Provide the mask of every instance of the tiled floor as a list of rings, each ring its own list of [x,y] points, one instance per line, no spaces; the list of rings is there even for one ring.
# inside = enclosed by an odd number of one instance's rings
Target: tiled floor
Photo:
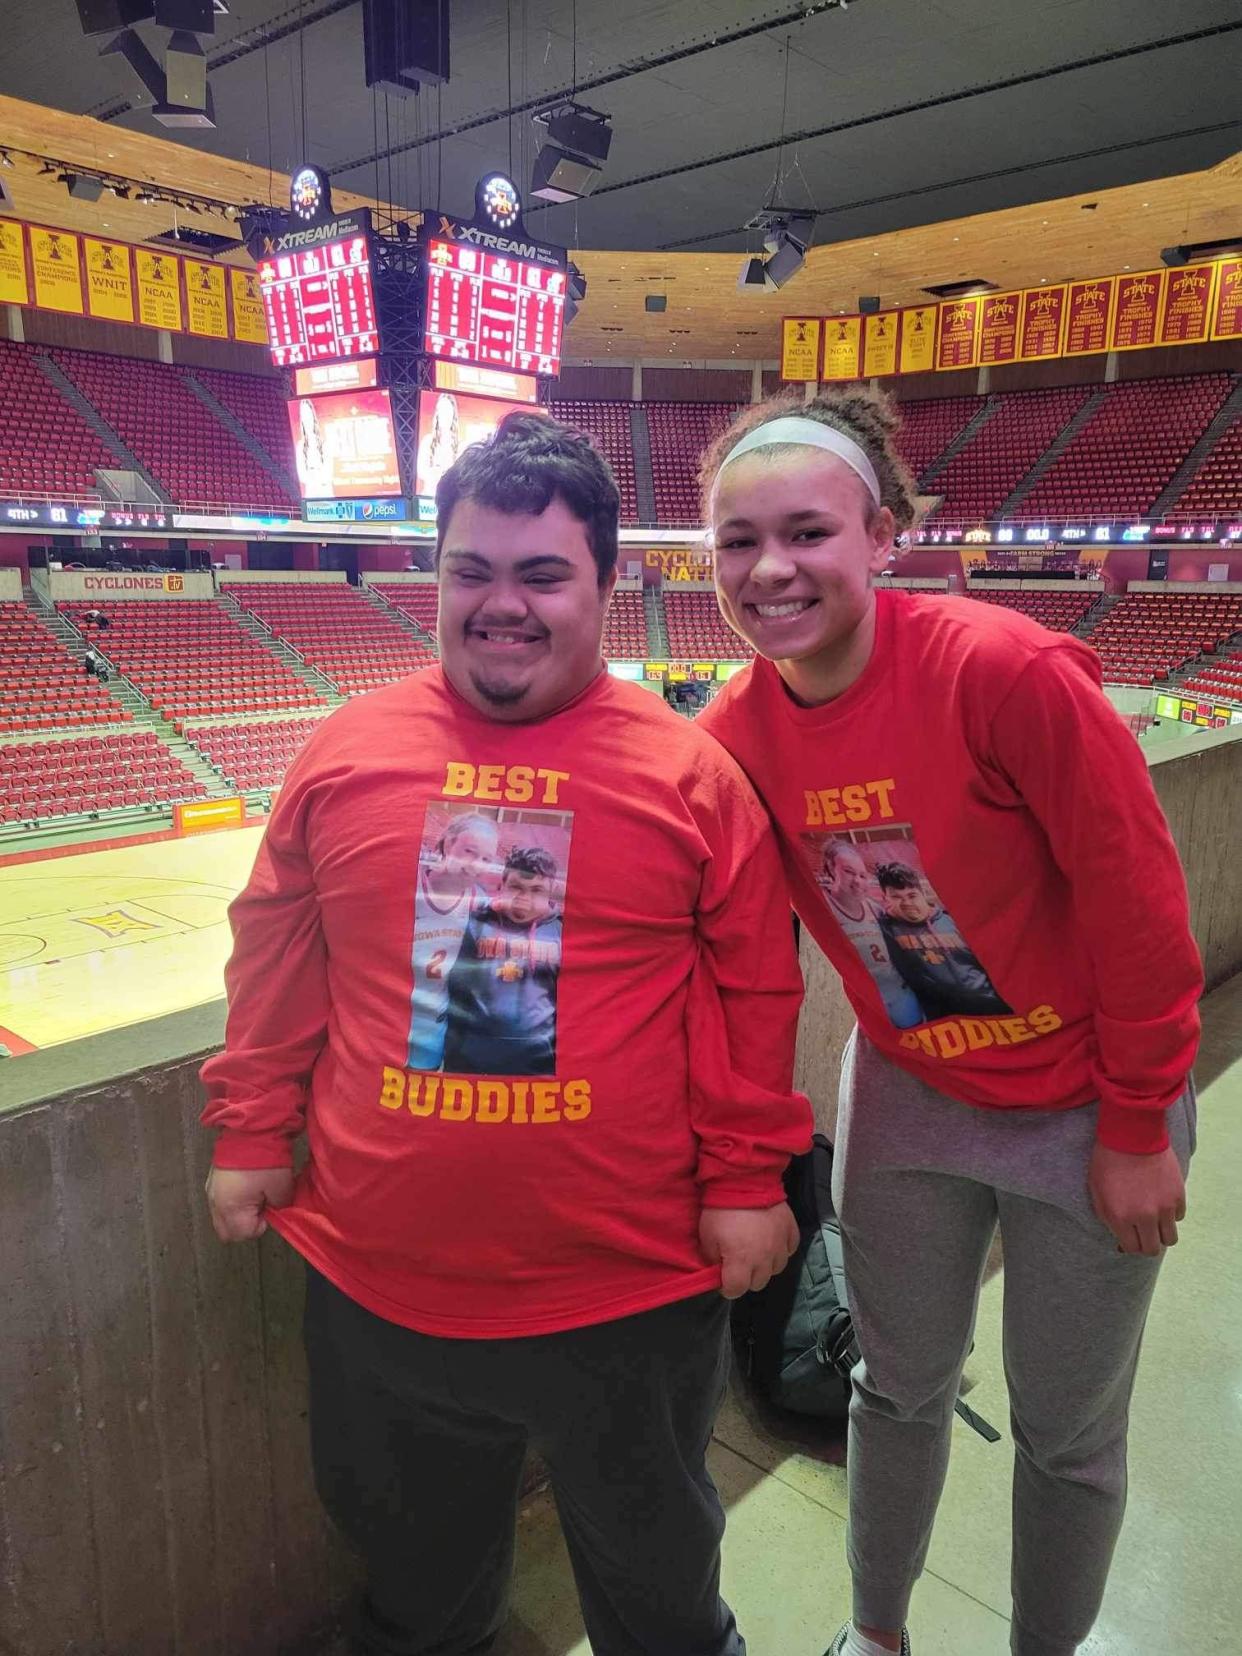
[[[1183,1241],[1168,1257],[1155,1302],[1133,1409],[1130,1509],[1100,1622],[1079,1656],[1236,1656],[1242,1649],[1242,1261],[1237,1217],[1242,1180],[1242,981],[1242,975],[1208,999],[1200,1068],[1200,1138]],[[719,1421],[711,1463],[729,1513],[724,1584],[754,1656],[820,1656],[849,1609],[849,1586],[844,1554],[845,1487],[840,1444],[793,1440],[758,1414],[747,1392],[736,1388]],[[916,1591],[911,1623],[915,1656],[1004,1656],[1008,1650],[1009,1440],[991,1446],[958,1423],[952,1465],[925,1574]],[[550,1498],[532,1501],[521,1522],[514,1616],[494,1656],[588,1656],[569,1569]],[[999,1427],[1007,1412],[999,1357],[1001,1282],[986,1287],[970,1374],[972,1405]]]

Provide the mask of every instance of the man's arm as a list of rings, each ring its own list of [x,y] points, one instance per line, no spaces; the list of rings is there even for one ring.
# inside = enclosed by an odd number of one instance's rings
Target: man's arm
[[[796,1032],[803,991],[784,876],[771,826],[748,785],[730,761],[715,791],[714,807],[701,824],[712,852],[703,875],[697,914],[700,954],[687,1001],[693,1123],[700,1142],[699,1175],[704,1211],[700,1236],[707,1258],[722,1265],[723,1292],[730,1298],[762,1285],[785,1264],[798,1243],[797,1228],[784,1199],[783,1175],[791,1156],[810,1149],[812,1118],[809,1102],[792,1087]]]
[[[235,945],[225,975],[229,1004],[224,1050],[204,1064],[201,1076],[208,1096],[202,1124],[218,1131],[212,1162],[218,1169],[268,1169],[292,1167],[292,1143],[302,1129],[310,1074],[326,1041],[329,1006],[325,948],[314,881],[305,842],[306,765],[300,760],[290,773],[261,844],[249,882],[228,911]]]

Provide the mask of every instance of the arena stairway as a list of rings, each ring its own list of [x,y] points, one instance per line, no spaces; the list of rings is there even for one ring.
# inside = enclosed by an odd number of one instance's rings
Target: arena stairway
[[[119,727],[127,730],[152,729],[165,746],[211,791],[218,794],[227,791],[219,772],[207,762],[199,751],[181,737],[172,723],[165,719],[117,669],[107,652],[108,634],[106,630],[83,634],[42,601],[36,592],[27,597],[27,604],[38,621],[75,660],[83,662],[88,651],[94,649],[108,664],[110,675],[102,687],[131,717],[131,722]],[[99,726],[74,734],[100,734]],[[112,727],[101,727],[105,732]]]
[[[365,586],[358,589],[370,603],[379,609],[390,619],[395,621],[407,631],[421,644],[438,651],[438,644],[434,635],[419,625],[408,613],[392,604],[380,593],[370,586]]]
[[[191,370],[182,370],[182,380],[190,391],[276,481],[295,499],[299,498],[300,489],[297,477],[276,460],[233,414]]]
[[[1235,423],[1242,420],[1242,372],[1236,376],[1234,388],[1198,440],[1188,453],[1162,493],[1157,497],[1150,510],[1150,517],[1159,517],[1173,510],[1193,480],[1203,462]]]
[[[136,473],[152,492],[153,499],[166,504],[172,504],[171,497],[127,446],[118,434],[53,358],[40,350],[35,352],[35,360],[41,370],[63,399],[78,411],[118,460],[118,465]]]
[[[223,592],[217,600],[231,617],[250,635],[317,694],[333,706],[342,705],[346,699],[337,685],[307,662],[296,650],[282,640],[277,639],[269,628],[242,607],[232,595]]]
[[[1023,500],[1085,428],[1106,400],[1111,387],[1101,386],[1095,390],[1076,411],[1057,436],[1000,506],[995,516],[1002,520],[1012,517]]]
[[[949,464],[979,433],[990,420],[1000,405],[1000,397],[995,395],[982,400],[980,408],[917,479],[918,486],[921,491],[927,491]]]
[[[652,464],[650,427],[645,407],[642,403],[631,404],[629,412],[631,441],[634,463],[634,479],[639,523],[653,525],[658,522]]]
[[[643,596],[648,638],[648,646],[654,659],[668,658],[670,654],[667,627],[660,589],[655,587],[644,587]]]

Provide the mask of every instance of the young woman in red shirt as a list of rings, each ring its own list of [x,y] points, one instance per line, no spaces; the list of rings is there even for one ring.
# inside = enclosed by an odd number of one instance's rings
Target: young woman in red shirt
[[[910,1649],[905,1623],[947,1466],[954,1399],[972,1336],[984,1260],[998,1226],[1005,1251],[1004,1344],[1015,1448],[1013,1656],[1072,1656],[1096,1619],[1125,1505],[1127,1409],[1145,1320],[1164,1248],[1176,1242],[1194,1133],[1193,1065],[1202,979],[1179,861],[1137,744],[1102,692],[1099,660],[1085,644],[997,606],[875,585],[916,514],[915,486],[894,449],[892,406],[861,391],[764,403],[743,415],[706,456],[703,478],[722,614],[758,653],[699,720],[743,765],[777,823],[793,907],[839,972],[859,1024],[844,1055],[835,1176],[860,1351],[849,1430],[850,1536],[855,1614],[834,1640],[831,1656],[876,1656]],[[829,884],[846,851],[851,872],[852,927],[843,928]]]

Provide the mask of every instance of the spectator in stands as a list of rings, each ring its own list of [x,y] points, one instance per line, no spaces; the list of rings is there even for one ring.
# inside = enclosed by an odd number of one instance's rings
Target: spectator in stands
[[[998,1221],[1007,1261],[1006,1352],[1016,1443],[1012,1649],[1016,1656],[1069,1656],[1089,1634],[1101,1600],[1125,1504],[1127,1407],[1145,1318],[1164,1248],[1176,1242],[1194,1130],[1193,1065],[1202,979],[1179,862],[1137,744],[1102,694],[1098,658],[1080,642],[1003,608],[873,586],[915,513],[914,485],[894,452],[892,406],[859,390],[763,404],[737,421],[706,456],[703,472],[723,615],[761,657],[732,680],[700,720],[740,761],[769,806],[784,844],[793,905],[840,973],[859,1025],[845,1051],[835,1184],[862,1363],[855,1372],[849,1451],[854,1616],[832,1643],[835,1656],[876,1656],[910,1649],[904,1625],[946,1469],[954,1398],[971,1337],[982,1267]],[[1012,1015],[937,1016],[913,1029],[898,1028],[800,852],[807,828],[836,826],[879,839],[889,829],[918,843],[922,865]]]
[[[798,1240],[781,1181],[788,1157],[810,1145],[810,1111],[790,1087],[800,980],[787,924],[767,925],[782,900],[779,860],[765,815],[737,767],[702,731],[604,670],[600,643],[616,571],[618,494],[606,466],[583,437],[525,412],[465,454],[438,487],[441,664],[345,705],[315,731],[288,773],[248,887],[234,905],[226,1049],[205,1066],[206,1124],[219,1129],[207,1195],[220,1239],[247,1240],[272,1225],[307,1258],[312,1450],[323,1500],[368,1564],[358,1648],[373,1653],[463,1653],[485,1649],[504,1619],[526,1442],[541,1449],[559,1499],[591,1644],[598,1656],[742,1656],[745,1647],[718,1589],[722,1512],[704,1457],[728,1367],[726,1303],[782,1268]],[[565,927],[555,1006],[542,991],[514,1016],[557,1021],[555,1076],[437,1074],[407,1066],[417,866],[410,826],[465,800],[528,837],[573,839],[557,866],[557,928]],[[550,946],[543,865],[527,855],[521,892],[511,879],[507,912],[541,951]],[[295,1182],[292,1143],[306,1126],[310,1163]]]

